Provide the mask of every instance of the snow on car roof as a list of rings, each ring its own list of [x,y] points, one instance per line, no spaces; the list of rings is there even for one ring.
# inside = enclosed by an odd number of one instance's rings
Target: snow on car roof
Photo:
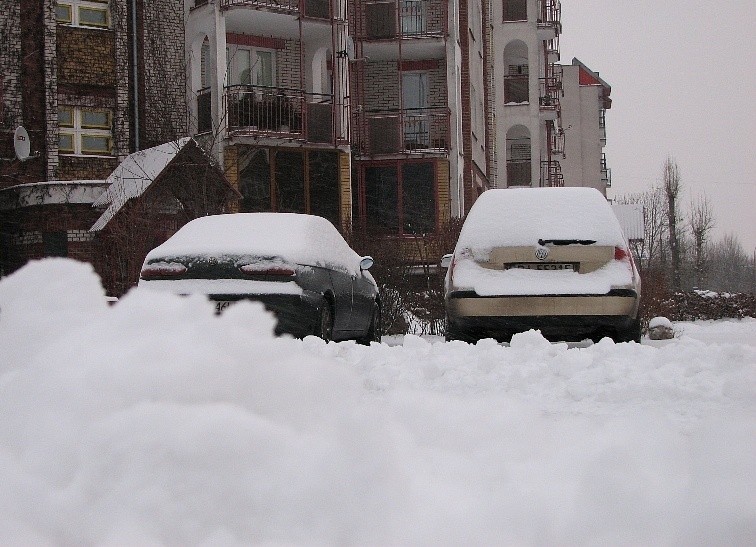
[[[359,272],[360,256],[351,249],[329,220],[317,216],[291,213],[237,213],[202,217],[191,221],[165,242],[147,254],[146,261],[175,256],[191,255],[195,256],[248,255],[276,256],[290,262],[307,265],[335,267],[353,273]]]
[[[494,189],[484,192],[473,205],[465,221],[456,248],[491,249],[495,247],[534,245],[541,239],[570,239],[595,240],[598,245],[620,246],[624,244],[624,237],[618,221],[605,197],[595,188],[520,188],[516,189]]]

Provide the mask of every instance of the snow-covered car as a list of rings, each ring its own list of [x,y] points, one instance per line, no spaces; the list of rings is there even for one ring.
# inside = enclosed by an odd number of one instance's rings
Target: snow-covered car
[[[640,341],[641,332],[638,314],[640,279],[618,220],[604,196],[597,190],[590,188],[522,188],[489,190],[483,193],[474,204],[464,222],[454,253],[443,257],[442,265],[448,268],[445,281],[446,340],[474,341],[485,337],[507,342],[514,333],[537,329],[547,338],[553,340],[578,340],[608,336],[617,341]]]
[[[148,253],[141,270],[139,287],[185,295],[196,293],[208,295],[218,313],[239,300],[257,300],[277,316],[276,334],[287,333],[299,337],[312,334],[327,340],[355,339],[363,343],[380,340],[381,312],[378,288],[368,269],[373,265],[373,258],[359,256],[328,220],[317,216],[287,213],[241,213],[202,217],[189,222],[164,243]]]

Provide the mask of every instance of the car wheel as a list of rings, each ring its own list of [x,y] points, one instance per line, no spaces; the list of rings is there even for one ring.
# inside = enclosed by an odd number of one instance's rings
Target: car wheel
[[[333,330],[333,312],[329,301],[326,299],[321,308],[318,322],[316,335],[327,342],[332,340]]]
[[[640,320],[636,319],[631,324],[631,326],[625,329],[617,329],[616,335],[613,338],[615,343],[630,342],[634,342],[641,343],[641,327]]]
[[[370,325],[366,334],[364,337],[358,339],[357,342],[364,345],[370,345],[371,342],[376,342],[380,343],[381,339],[381,330],[382,326],[381,317],[381,310],[379,305],[376,301],[373,305],[373,307]]]

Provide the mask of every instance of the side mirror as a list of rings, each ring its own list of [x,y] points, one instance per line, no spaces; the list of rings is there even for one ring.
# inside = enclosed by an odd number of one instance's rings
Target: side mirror
[[[453,254],[445,254],[441,259],[440,263],[441,267],[446,268],[448,268],[451,264],[453,258]]]
[[[360,263],[360,269],[363,270],[368,270],[372,267],[374,263],[374,259],[370,256],[366,256],[361,258]]]

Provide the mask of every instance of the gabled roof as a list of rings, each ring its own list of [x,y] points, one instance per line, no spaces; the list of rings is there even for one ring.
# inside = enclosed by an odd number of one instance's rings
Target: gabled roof
[[[611,108],[611,100],[610,96],[611,92],[611,86],[600,77],[598,72],[595,72],[588,67],[577,58],[573,58],[572,65],[580,67],[579,82],[581,86],[585,85],[586,86],[594,85],[601,86],[603,89],[602,97],[604,102],[604,108],[607,109]]]
[[[107,179],[109,185],[107,190],[93,203],[93,207],[108,207],[90,229],[90,231],[101,231],[108,223],[128,201],[142,195],[190,142],[194,143],[192,138],[183,138],[176,141],[169,142],[155,147],[139,151],[129,155],[113,172]]]

